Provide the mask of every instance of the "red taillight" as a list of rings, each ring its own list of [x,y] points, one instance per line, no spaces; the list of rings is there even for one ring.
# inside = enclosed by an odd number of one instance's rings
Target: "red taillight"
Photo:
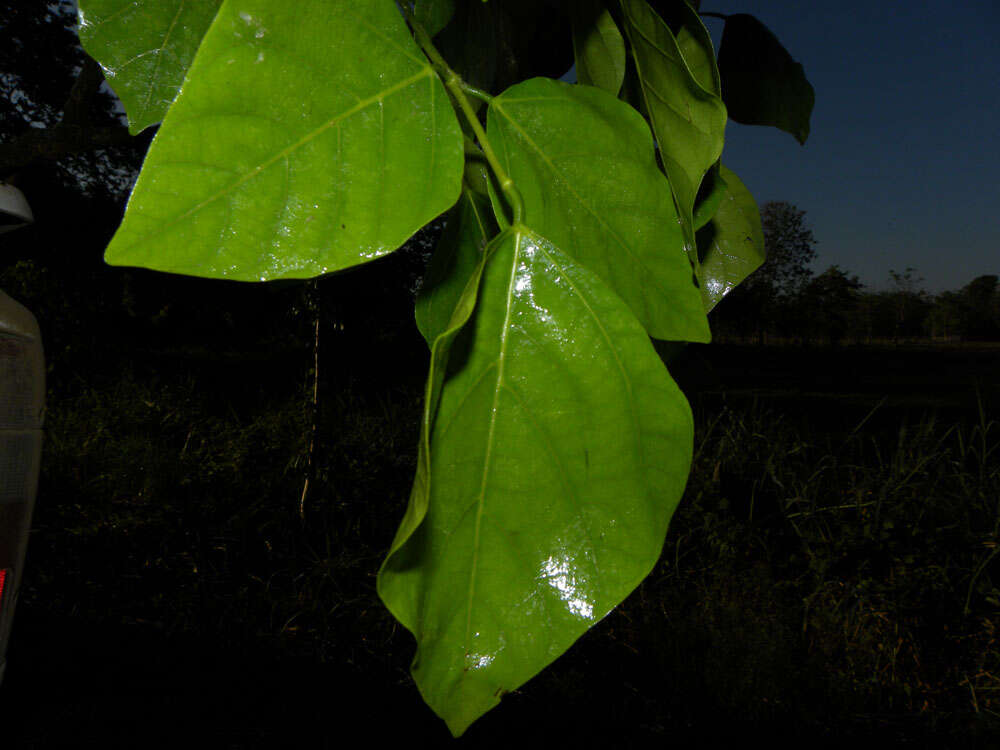
[[[9,569],[4,568],[0,568],[0,614],[2,614],[5,601],[5,585],[7,581]]]

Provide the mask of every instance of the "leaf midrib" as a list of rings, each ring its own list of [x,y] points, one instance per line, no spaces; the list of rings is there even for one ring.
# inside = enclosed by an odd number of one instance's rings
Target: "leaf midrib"
[[[467,604],[467,617],[463,659],[471,652],[472,615],[480,542],[482,519],[487,483],[495,439],[495,431],[500,393],[505,389],[514,395],[521,409],[531,416],[517,391],[503,382],[503,377],[508,336],[512,327],[511,318],[518,264],[525,233],[515,230],[515,246],[508,283],[500,350],[496,360],[489,365],[468,390],[456,408],[455,413],[459,412],[471,393],[487,374],[496,368],[496,378],[480,488],[476,502],[477,511],[474,529]],[[609,333],[600,317],[590,304],[587,298],[572,280],[561,263],[546,250],[542,244],[533,242],[539,253],[545,256],[553,267],[557,268],[572,293],[584,307],[589,317],[594,321],[607,348],[611,353],[626,389],[630,421],[634,428],[634,443],[637,456],[642,459],[642,437],[639,417],[636,408],[633,384]],[[599,578],[599,569],[595,546],[588,527],[584,526],[593,554],[592,563]],[[532,420],[538,432],[544,436],[545,432]],[[443,426],[443,432],[447,432],[451,422]],[[558,454],[552,450],[553,455],[558,462]],[[570,484],[570,494],[575,497]]]
[[[551,171],[557,179],[573,197],[615,241],[621,249],[639,265],[652,271],[648,264],[640,257],[636,255],[632,250],[604,220],[600,213],[594,210],[574,189],[572,185],[538,145],[519,125],[512,115],[504,109],[503,105],[499,100],[495,100],[491,107],[495,108],[511,125],[522,137],[531,148],[537,152],[542,161]],[[509,168],[509,155],[506,160]]]
[[[508,280],[503,327],[502,326],[500,348],[497,361],[497,372],[491,409],[486,449],[483,461],[483,469],[478,497],[473,539],[472,562],[470,568],[467,604],[467,617],[465,637],[463,641],[467,656],[471,645],[472,606],[475,592],[475,582],[478,566],[479,546],[486,489],[494,443],[500,393],[503,387],[503,378],[506,359],[506,349],[510,330],[514,288],[516,280],[519,257],[521,251],[522,233],[515,233],[513,258]]]
[[[299,139],[249,171],[236,181],[208,197],[178,216],[135,239],[128,247],[138,245],[151,236],[161,234],[182,222],[208,205],[227,195],[254,178],[263,171],[328,130],[361,111],[418,82],[422,79],[434,76],[432,68],[428,67],[418,73],[380,92],[376,95],[360,101],[350,108]]]

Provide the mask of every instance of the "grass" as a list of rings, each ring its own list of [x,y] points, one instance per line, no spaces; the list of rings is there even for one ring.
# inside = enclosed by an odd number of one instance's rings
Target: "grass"
[[[1000,730],[1000,585],[995,565],[1000,527],[1000,429],[983,404],[971,419],[941,423],[933,414],[864,420],[853,430],[828,429],[769,409],[763,401],[701,403],[696,396],[697,450],[687,493],[673,521],[660,563],[635,594],[559,661],[469,732],[481,741],[517,715],[550,717],[553,700],[661,739],[723,713],[746,726],[781,725],[804,733],[839,732],[915,738],[935,732],[969,748]],[[249,378],[222,388],[207,387],[202,366],[169,371],[135,365],[101,381],[55,384],[49,398],[44,468],[21,607],[99,624],[146,628],[170,638],[195,637],[235,653],[259,653],[264,646],[277,657],[349,665],[389,686],[403,685],[419,701],[405,674],[413,643],[378,602],[373,579],[405,504],[415,461],[420,382],[375,390],[357,377],[325,382],[320,396],[319,443],[304,518],[298,514],[309,439],[309,378],[288,376],[284,389],[261,389]]]
[[[931,413],[912,424],[902,421],[893,434],[867,434],[863,423],[847,434],[823,434],[753,403],[742,411],[724,408],[704,424],[688,492],[671,530],[667,552],[649,586],[678,612],[690,612],[688,630],[710,634],[705,655],[729,654],[707,680],[737,710],[750,710],[753,701],[779,706],[800,699],[793,712],[808,717],[821,704],[830,714],[890,722],[908,720],[921,727],[954,729],[972,719],[1000,720],[1000,651],[994,635],[1000,620],[1000,593],[988,568],[995,555],[1000,514],[1000,464],[997,460],[997,427],[980,407],[977,423],[941,425]],[[788,660],[810,665],[805,673]],[[823,674],[822,686],[813,683],[814,674]]]

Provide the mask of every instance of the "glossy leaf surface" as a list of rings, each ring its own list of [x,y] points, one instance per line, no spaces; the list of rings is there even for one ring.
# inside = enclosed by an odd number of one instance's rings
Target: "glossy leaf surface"
[[[723,97],[733,120],[744,124],[773,126],[791,134],[804,145],[810,129],[810,118],[814,103],[814,90],[806,78],[802,65],[796,62],[772,32],[755,17],[745,14],[734,14],[727,17],[720,45],[718,63],[722,79]]]
[[[572,16],[572,30],[577,83],[599,87],[617,95],[622,85],[625,73],[626,55],[624,40],[613,18],[600,0],[579,0],[571,4]]]
[[[463,166],[462,135],[443,86],[414,43],[393,0],[356,3],[349,0],[307,0],[290,4],[258,0],[227,0],[201,45],[183,88],[153,142],[121,226],[106,252],[107,262],[186,274],[245,280],[305,278],[352,266],[389,253],[458,199]]]
[[[435,340],[421,448],[426,451],[406,516],[379,577],[379,593],[392,612],[418,639],[413,674],[423,697],[456,734],[551,662],[634,589],[658,559],[668,522],[682,494],[689,468],[693,435],[690,408],[657,356],[646,333],[617,295],[568,255],[524,226],[513,226],[490,244],[474,314],[457,336],[454,327]],[[446,345],[451,346],[443,389],[435,389]],[[467,310],[471,285],[462,299]]]
[[[130,132],[134,134],[162,120],[177,95],[188,69],[203,38],[223,1],[220,0],[79,0],[79,36],[84,49],[101,64],[108,82],[125,107]]]
[[[723,165],[720,174],[728,187],[713,217],[697,234],[699,250],[702,256],[698,273],[706,312],[710,311],[720,300],[762,264],[765,258],[764,240],[758,206],[750,192],[735,174]]]
[[[668,183],[656,164],[653,144],[647,124],[636,111],[606,91],[538,78],[516,85],[492,101],[488,115],[488,134],[524,199],[527,222],[593,272],[620,295],[653,338],[707,342],[709,330],[684,246]]]
[[[627,33],[630,40],[641,86],[664,168],[669,178],[684,228],[689,253],[695,261],[693,212],[696,195],[704,174],[721,156],[726,118],[726,109],[719,94],[705,88],[695,77],[684,58],[672,31],[644,0],[621,0]]]

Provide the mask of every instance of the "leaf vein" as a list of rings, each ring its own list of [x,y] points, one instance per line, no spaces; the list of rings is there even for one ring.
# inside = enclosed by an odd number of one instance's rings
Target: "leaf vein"
[[[473,555],[469,578],[466,630],[464,644],[468,647],[471,638],[472,608],[475,591],[475,583],[478,566],[479,544],[487,483],[492,456],[495,437],[499,397],[503,382],[504,368],[511,324],[515,285],[521,248],[522,237],[519,233],[515,239],[510,275],[508,281],[505,309],[505,317],[501,330],[500,350],[497,362],[497,372],[487,437],[486,451],[483,461],[483,469],[479,493],[473,540]]]
[[[379,103],[389,96],[393,95],[429,75],[434,75],[429,68],[388,88],[376,95],[360,102],[329,120],[248,172],[230,185],[209,196],[172,220],[156,228],[155,232],[150,232],[136,239],[133,244],[138,244],[153,234],[160,234],[188,218],[208,205],[232,192],[280,160],[333,127],[337,127],[340,123],[375,103]]]
[[[147,88],[147,96],[142,111],[144,113],[148,111],[150,107],[153,94],[153,84],[157,77],[162,57],[162,53],[166,47],[185,5],[185,0],[181,0],[177,10],[165,34],[162,42],[158,50],[154,67],[149,79],[150,82]]]
[[[553,173],[558,180],[579,204],[583,207],[630,258],[643,267],[648,267],[641,257],[636,255],[632,250],[604,220],[600,212],[595,211],[574,189],[571,183],[555,165],[544,151],[535,142],[528,133],[524,131],[509,113],[505,111],[503,107],[495,102],[493,106],[504,116],[524,139],[530,147],[538,153],[541,160]]]

